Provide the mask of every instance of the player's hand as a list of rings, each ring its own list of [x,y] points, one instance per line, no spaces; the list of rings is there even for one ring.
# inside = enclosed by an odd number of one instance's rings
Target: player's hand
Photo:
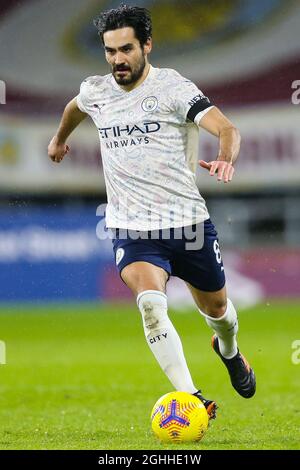
[[[67,144],[58,142],[58,140],[56,136],[54,136],[50,142],[48,148],[48,155],[51,159],[53,162],[60,163],[66,154],[68,153],[70,149],[68,145]]]
[[[224,161],[219,160],[208,162],[201,160],[199,162],[200,166],[208,170],[211,176],[214,176],[217,172],[217,177],[218,181],[222,181],[222,179],[225,184],[226,183],[231,181],[235,170],[231,163]]]

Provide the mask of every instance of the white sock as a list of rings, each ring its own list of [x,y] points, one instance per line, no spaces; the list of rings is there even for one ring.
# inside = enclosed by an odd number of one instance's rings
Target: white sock
[[[168,316],[167,296],[162,292],[154,290],[147,290],[140,293],[137,298],[137,304],[142,315],[145,335],[150,348],[159,364],[176,390],[181,391],[185,391],[189,393],[194,393],[198,390],[194,385],[185,359],[181,341],[173,325]]]
[[[205,317],[207,323],[215,332],[218,338],[219,344],[219,348],[222,356],[228,359],[230,359],[237,354],[237,345],[236,336],[238,329],[238,323],[237,314],[235,309],[230,299],[227,299],[227,307],[226,311],[222,317],[218,318],[214,318],[206,314],[199,309],[200,313]]]

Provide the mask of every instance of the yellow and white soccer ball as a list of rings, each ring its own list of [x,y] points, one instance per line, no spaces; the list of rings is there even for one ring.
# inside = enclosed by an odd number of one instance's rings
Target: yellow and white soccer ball
[[[178,443],[192,441],[198,441],[202,439],[208,427],[208,415],[204,404],[194,395],[184,392],[175,391],[163,395],[154,405],[151,415],[151,424],[153,432],[162,442],[169,443]]]

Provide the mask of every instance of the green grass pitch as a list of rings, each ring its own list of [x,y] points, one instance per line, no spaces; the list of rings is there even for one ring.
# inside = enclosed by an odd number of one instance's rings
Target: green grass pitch
[[[200,443],[162,446],[153,435],[150,428],[150,413],[156,399],[173,389],[156,363],[144,339],[140,316],[135,306],[90,304],[40,307],[30,306],[0,307],[0,339],[6,343],[7,365],[0,365],[0,449],[143,449],[300,449],[300,366],[292,363],[292,342],[300,338],[300,305],[296,302],[271,301],[240,313],[239,320],[240,325],[239,342],[241,350],[253,366],[257,376],[257,394],[253,399],[246,400],[238,396],[231,386],[225,368],[210,346],[211,331],[196,310],[170,314],[182,339],[187,360],[195,382],[207,397],[213,397],[219,405],[218,416]]]

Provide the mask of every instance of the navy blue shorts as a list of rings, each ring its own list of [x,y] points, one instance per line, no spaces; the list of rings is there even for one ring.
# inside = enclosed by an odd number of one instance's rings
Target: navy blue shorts
[[[127,233],[124,237],[124,231],[117,229],[111,229],[113,232],[113,246],[116,264],[119,270],[120,275],[123,268],[129,264],[138,261],[144,261],[163,268],[170,275],[178,277],[192,285],[194,287],[204,291],[218,291],[225,285],[225,276],[216,229],[209,218],[203,223],[183,228],[191,230],[187,234],[181,229],[169,229],[169,234],[168,239],[163,239],[167,230],[158,230],[155,232],[157,240],[151,238],[154,232],[139,232],[140,234],[147,235],[147,239],[142,237],[136,239],[128,238]],[[202,233],[201,243],[193,244],[192,233]],[[178,235],[179,230],[182,235]],[[191,245],[194,249],[190,249]]]

